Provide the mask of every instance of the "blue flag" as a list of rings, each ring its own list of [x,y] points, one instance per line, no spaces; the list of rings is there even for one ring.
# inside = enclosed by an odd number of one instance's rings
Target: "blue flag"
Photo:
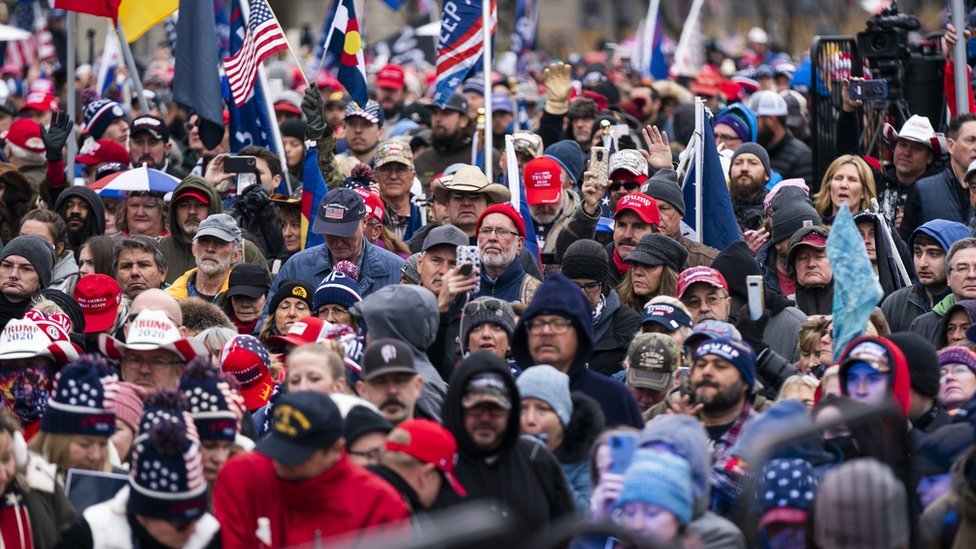
[[[689,169],[684,182],[683,193],[686,206],[684,222],[694,229],[702,243],[720,250],[737,240],[741,239],[737,220],[734,213],[724,172],[714,140],[711,121],[705,112],[699,144],[695,148],[693,154],[702,154],[702,189],[703,227],[696,227],[696,188],[698,184],[693,162],[689,163]]]
[[[669,74],[669,68],[662,47],[664,33],[663,22],[663,18],[658,18],[652,41],[651,56],[648,71],[654,80],[663,80],[668,78]]]
[[[227,76],[222,76],[222,95],[228,107],[230,118],[230,148],[233,153],[251,145],[263,147],[277,153],[277,148],[271,133],[271,124],[277,121],[267,111],[263,85],[254,85],[253,92],[248,101],[238,107],[233,100]],[[231,0],[229,46],[228,57],[242,48],[246,25],[239,6],[240,0]]]
[[[218,52],[214,8],[213,3],[193,0],[179,0],[180,15],[177,26],[177,38],[175,54],[175,68],[173,84],[173,95],[174,101],[197,113],[199,117],[199,132],[201,140],[207,149],[215,149],[220,143],[224,135],[223,108],[219,70],[221,63]]]
[[[438,46],[434,101],[438,106],[443,107],[461,84],[476,67],[480,66],[484,49],[484,31],[482,23],[482,2],[489,0],[444,0],[441,18],[442,23]],[[497,23],[497,7],[496,0],[490,0],[491,25],[490,34],[493,36]]]
[[[382,0],[385,4],[389,6],[392,10],[396,11],[400,9],[406,2],[406,0]]]
[[[510,42],[511,51],[517,55],[516,69],[518,74],[525,74],[527,66],[528,54],[535,50],[536,46],[539,12],[539,0],[517,0],[515,16],[515,23]]]
[[[834,285],[833,296],[833,340],[832,345],[834,356],[839,357],[847,345],[857,337],[863,334],[874,308],[885,295],[869,259],[863,240],[851,214],[848,206],[845,202],[836,216],[826,242],[826,250],[833,274]]]
[[[317,154],[317,147],[313,146],[308,149],[305,155],[303,165],[302,211],[302,225],[307,230],[303,250],[324,243],[324,237],[313,232],[312,227],[318,207],[328,190],[324,177],[319,168]]]

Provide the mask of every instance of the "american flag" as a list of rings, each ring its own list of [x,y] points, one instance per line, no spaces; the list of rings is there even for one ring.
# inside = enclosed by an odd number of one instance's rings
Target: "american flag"
[[[245,104],[253,91],[254,82],[257,75],[259,64],[269,56],[288,47],[287,41],[274,15],[265,0],[250,0],[249,19],[241,49],[223,62],[235,103],[239,107]]]
[[[15,26],[31,33],[31,37],[24,40],[9,42],[6,46],[4,58],[4,68],[21,74],[32,66],[38,61],[50,61],[57,57],[51,34],[47,27],[47,22],[41,11],[40,4],[30,0],[20,0],[13,9],[12,20]]]

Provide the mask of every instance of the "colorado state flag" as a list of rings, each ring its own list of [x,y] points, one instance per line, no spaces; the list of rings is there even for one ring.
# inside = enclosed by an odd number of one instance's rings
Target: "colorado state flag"
[[[355,102],[361,106],[365,106],[368,100],[367,83],[362,41],[354,6],[353,0],[339,0],[336,4],[335,10],[332,16],[332,24],[326,49],[334,55],[339,61],[338,80],[345,88]]]

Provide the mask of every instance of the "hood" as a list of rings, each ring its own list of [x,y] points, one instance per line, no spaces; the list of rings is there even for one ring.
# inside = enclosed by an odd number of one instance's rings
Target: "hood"
[[[86,236],[102,235],[105,231],[105,218],[104,205],[98,194],[90,188],[83,186],[71,186],[63,191],[58,197],[54,205],[55,212],[64,217],[64,210],[69,198],[74,197],[80,198],[87,203],[92,214],[86,224],[90,231],[86,231]]]
[[[430,291],[420,286],[412,285],[390,285],[382,288],[353,306],[352,311],[362,319],[373,340],[384,338],[394,338],[405,342],[413,347],[415,358],[426,358],[426,351],[435,341],[439,325],[440,316],[435,297]]]
[[[556,458],[562,463],[571,464],[583,461],[588,459],[593,443],[605,427],[605,420],[602,409],[596,400],[580,392],[573,392],[571,396],[573,411],[569,423],[565,429],[562,443],[555,451]]]
[[[842,352],[839,372],[841,392],[844,396],[848,396],[845,380],[850,363],[845,359],[853,348],[863,342],[872,342],[882,346],[885,350],[888,362],[891,366],[891,374],[892,378],[891,385],[892,395],[898,408],[901,412],[903,417],[907,417],[911,402],[910,393],[910,377],[907,360],[899,347],[889,340],[881,337],[866,335],[854,339]]]
[[[749,250],[747,245],[742,239],[734,242],[721,251],[714,259],[711,266],[722,274],[729,286],[730,293],[745,298],[748,294],[746,280],[747,275],[760,275],[762,272],[754,257]]]
[[[947,336],[947,326],[950,318],[956,311],[965,311],[970,324],[976,324],[976,300],[963,300],[955,303],[947,309],[940,322],[940,329],[938,333],[939,343],[938,348],[942,348],[948,345]]]
[[[590,357],[594,341],[591,307],[586,298],[575,283],[560,273],[555,272],[548,275],[543,283],[538,288],[535,295],[520,318],[514,332],[511,346],[513,358],[520,367],[525,368],[534,365],[528,346],[528,338],[526,322],[538,316],[550,314],[560,315],[570,319],[575,327],[579,342],[579,346],[572,370],[583,368]],[[568,373],[573,377],[573,371]]]
[[[795,399],[787,399],[776,403],[763,413],[758,415],[747,425],[732,450],[733,455],[744,458],[748,462],[755,460],[751,452],[758,444],[788,436],[793,432],[813,425],[810,413],[800,401]],[[767,457],[767,461],[773,459],[786,459],[797,458],[805,460],[813,467],[826,463],[831,463],[836,460],[835,456],[825,450],[821,436],[811,436],[778,448]]]
[[[173,240],[178,243],[185,243],[184,235],[181,228],[178,225],[176,211],[176,201],[181,194],[187,190],[195,190],[203,194],[210,199],[208,215],[211,215],[223,212],[223,206],[219,195],[213,186],[205,179],[199,176],[193,175],[189,175],[180,182],[173,191],[170,203],[169,219],[170,227],[170,234],[174,236]]]
[[[469,436],[464,425],[462,402],[467,383],[475,375],[492,372],[501,376],[510,392],[512,406],[501,445],[492,454],[500,453],[512,448],[518,441],[520,430],[520,400],[516,384],[506,361],[487,351],[478,351],[470,355],[462,361],[451,377],[450,384],[442,405],[441,414],[444,427],[453,434],[457,442],[460,453],[471,456],[482,455]]]
[[[972,234],[968,227],[962,223],[958,222],[941,219],[937,219],[926,222],[913,231],[908,241],[909,251],[913,248],[915,237],[919,234],[924,234],[936,240],[946,253],[953,243],[964,238],[971,237]]]
[[[674,453],[683,458],[689,463],[692,474],[692,484],[694,499],[694,515],[697,516],[706,511],[709,504],[710,493],[711,459],[708,437],[704,428],[696,418],[684,415],[659,415],[647,424],[639,436],[639,446],[645,447],[655,444],[663,444],[671,448]]]
[[[941,317],[944,317],[948,311],[955,303],[955,296],[950,292],[943,299],[933,306],[932,312]]]

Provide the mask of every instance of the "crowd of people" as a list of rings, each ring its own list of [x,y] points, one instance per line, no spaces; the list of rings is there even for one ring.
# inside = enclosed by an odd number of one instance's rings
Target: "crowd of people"
[[[268,71],[284,88],[273,100],[284,155],[253,145],[231,153],[230,134],[213,150],[202,144],[197,115],[169,101],[173,60],[163,44],[141,75],[149,112],[122,85],[96,92],[92,67],[82,66],[69,83],[37,73],[6,75],[0,101],[0,547],[286,547],[344,543],[429,546],[714,547],[967,547],[976,537],[976,236],[976,114],[953,115],[943,136],[924,115],[883,128],[886,158],[871,158],[860,151],[857,130],[864,106],[843,89],[836,159],[816,169],[810,147],[810,76],[755,28],[743,53],[713,48],[696,78],[648,81],[614,56],[588,55],[521,76],[493,74],[491,90],[474,74],[441,106],[432,102],[432,72],[389,64],[370,69],[370,102],[359,106],[325,73],[308,86],[288,61],[275,61]],[[694,96],[708,105],[740,238],[723,249],[710,248],[686,223],[679,160],[694,132]],[[831,226],[850,210],[883,295],[854,341],[835,348],[835,287],[846,272],[827,257]],[[145,166],[179,182],[172,191],[107,192],[102,181]],[[84,503],[74,488],[84,472],[105,473],[96,484],[123,481],[97,501]],[[508,171],[517,165],[530,215],[513,206]],[[328,189],[303,215],[303,182],[321,180]],[[479,164],[471,142],[489,130],[496,150]],[[606,165],[590,153],[605,144],[605,121],[615,130]],[[67,142],[78,135],[77,173],[66,172]],[[478,519],[446,519],[449,513],[479,504]],[[762,278],[762,300],[750,299],[749,276]],[[83,100],[78,114],[64,111],[68,92]],[[492,126],[479,128],[479,108],[491,108]]]

